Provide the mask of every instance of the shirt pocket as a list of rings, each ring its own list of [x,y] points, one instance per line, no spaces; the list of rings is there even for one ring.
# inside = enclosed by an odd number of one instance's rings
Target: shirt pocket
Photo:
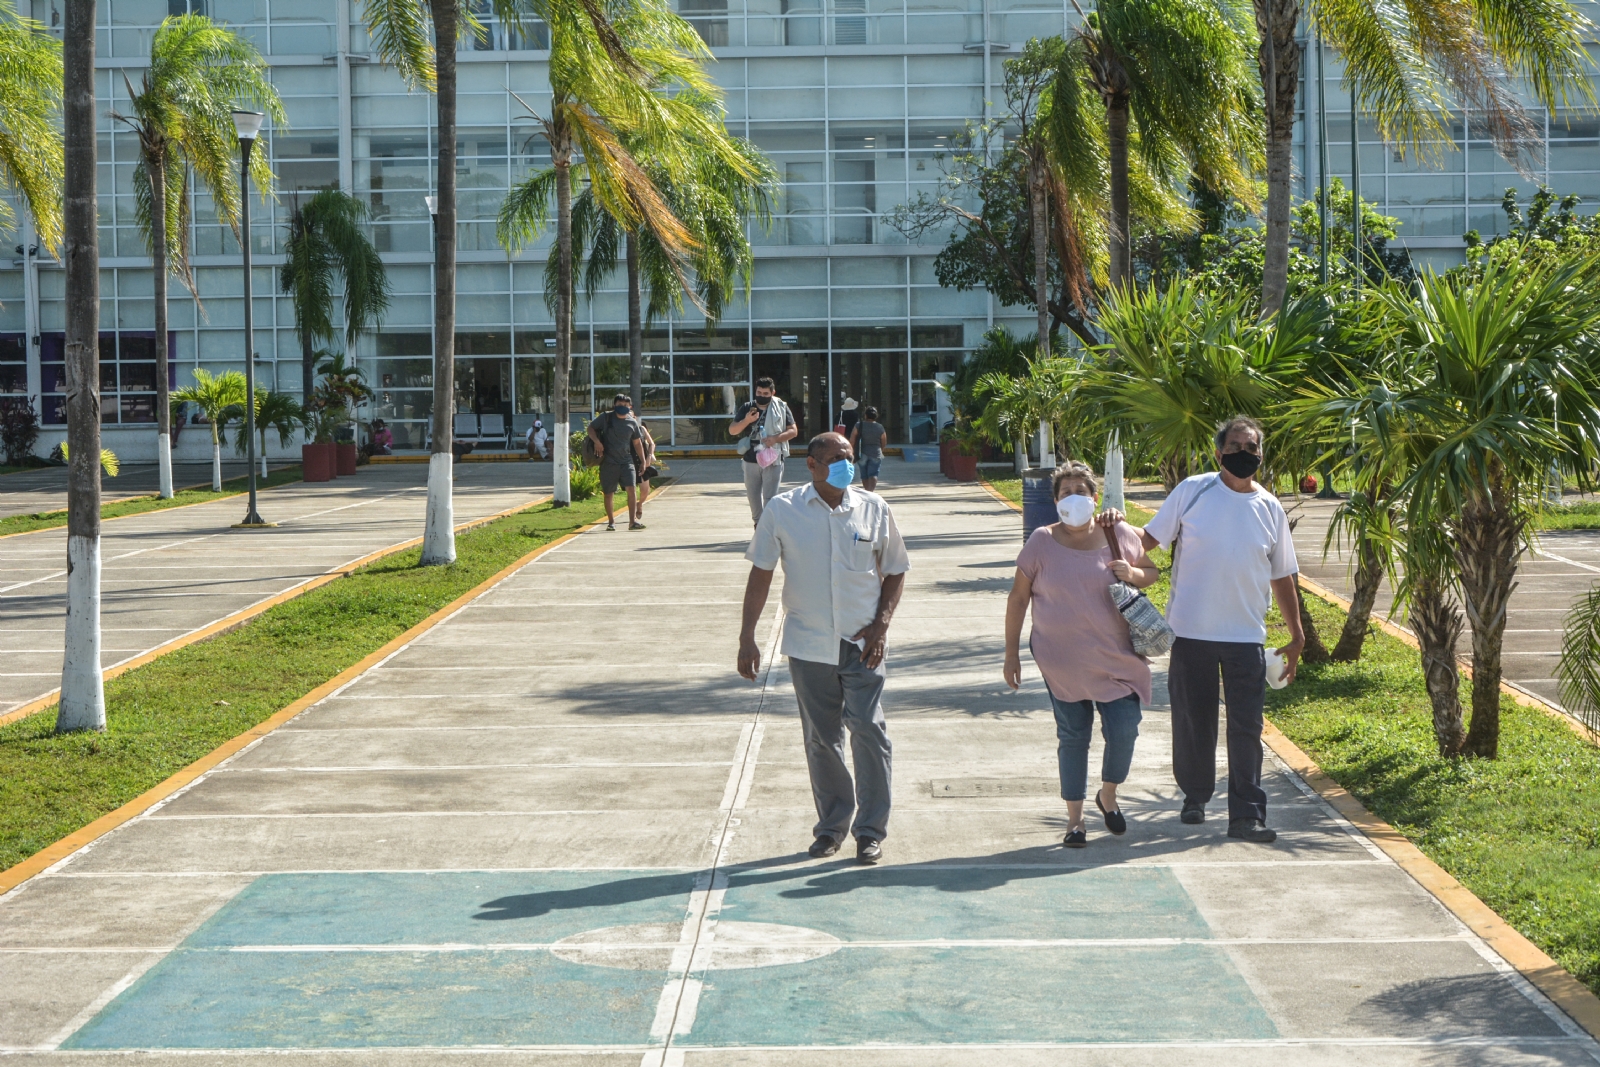
[[[878,542],[873,539],[872,532],[851,528],[850,533],[852,540],[846,553],[846,562],[851,570],[862,572],[870,571],[875,568]]]

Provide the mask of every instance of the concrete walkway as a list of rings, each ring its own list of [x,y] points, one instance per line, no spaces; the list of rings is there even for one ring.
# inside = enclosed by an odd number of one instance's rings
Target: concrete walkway
[[[67,471],[65,467],[50,466],[0,476],[0,518],[62,510],[67,507]],[[102,500],[107,503],[135,497],[155,495],[159,490],[159,471],[154,464],[139,465],[125,464],[116,478],[102,477]],[[179,489],[200,485],[209,487],[211,483],[211,463],[178,463],[173,466],[173,485]],[[223,464],[223,480],[244,476],[248,472],[244,461],[225,458]],[[271,460],[268,472],[282,468],[286,464]]]
[[[246,531],[231,528],[244,515],[244,496],[106,521],[102,527],[102,665],[110,667],[376,551],[420,536],[424,522],[426,467],[421,465],[363,466],[356,476],[318,484],[296,483],[260,493],[260,512],[278,528]],[[0,715],[37,698],[59,686],[63,651],[66,579],[64,527],[0,539]],[[460,464],[455,469],[454,509],[457,523],[499,512],[549,493],[549,465],[515,464]]]
[[[982,492],[891,463],[884,486],[909,540],[914,568],[891,637],[888,714],[896,751],[895,803],[883,867],[807,859],[812,812],[792,694],[781,659],[757,685],[733,673],[748,521],[734,463],[677,463],[682,482],[649,506],[647,532],[590,532],[545,555],[391,658],[160,806],[0,900],[0,1042],[16,1064],[187,1064],[214,1062],[300,1067],[357,1064],[677,1065],[1162,1065],[1594,1065],[1600,1051],[1372,845],[1269,760],[1270,819],[1282,835],[1273,847],[1227,841],[1220,803],[1204,826],[1182,826],[1169,768],[1166,708],[1149,708],[1125,802],[1130,832],[1112,839],[1094,822],[1087,850],[1061,849],[1052,717],[1037,677],[1014,695],[1000,683],[1001,624],[1020,518]],[[770,658],[781,621],[771,608],[759,631]]]

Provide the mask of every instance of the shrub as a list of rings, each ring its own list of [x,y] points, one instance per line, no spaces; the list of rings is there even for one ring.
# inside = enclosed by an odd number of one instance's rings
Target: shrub
[[[29,464],[35,458],[33,451],[40,432],[39,420],[30,398],[25,396],[0,397],[0,447],[4,450],[8,464],[20,466]]]
[[[600,473],[598,467],[590,468],[582,467],[580,459],[580,465],[572,471],[570,478],[571,496],[572,501],[588,500],[600,492]]]

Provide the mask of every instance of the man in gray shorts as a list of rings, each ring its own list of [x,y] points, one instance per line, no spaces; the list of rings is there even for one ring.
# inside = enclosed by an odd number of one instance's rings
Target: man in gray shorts
[[[618,393],[614,396],[612,410],[595,418],[587,428],[587,434],[595,443],[595,450],[601,461],[599,466],[601,485],[607,517],[607,530],[614,530],[614,495],[619,485],[625,487],[631,531],[645,528],[638,515],[636,471],[646,467],[642,429],[631,413],[631,399],[627,393]]]
[[[779,561],[785,570],[782,654],[787,656],[800,714],[808,768],[818,818],[809,855],[820,859],[836,853],[847,832],[856,836],[858,863],[878,863],[890,810],[891,748],[880,698],[887,678],[884,663],[886,631],[901,595],[909,562],[905,545],[884,499],[855,489],[852,447],[842,435],[830,432],[813,437],[806,452],[810,483],[774,497],[764,510],[746,557],[752,564],[745,593],[738,659],[739,674],[754,681],[762,658],[754,635]],[[849,732],[855,781],[844,761],[845,731]]]
[[[858,423],[850,432],[852,446],[860,461],[860,472],[863,488],[869,492],[875,491],[883,459],[883,449],[887,441],[887,430],[877,421],[879,414],[876,407],[869,406],[864,409],[864,420]]]

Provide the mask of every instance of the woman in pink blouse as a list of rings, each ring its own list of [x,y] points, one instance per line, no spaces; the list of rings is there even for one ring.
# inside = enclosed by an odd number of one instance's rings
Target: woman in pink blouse
[[[1105,530],[1094,521],[1099,497],[1093,471],[1082,463],[1070,462],[1055,471],[1053,486],[1060,522],[1035,530],[1019,556],[1006,616],[1005,680],[1013,690],[1021,686],[1022,674],[1019,645],[1024,617],[1031,605],[1034,617],[1029,647],[1050,692],[1056,718],[1061,795],[1068,805],[1069,826],[1063,842],[1068,848],[1087,845],[1083,814],[1094,711],[1098,707],[1105,746],[1097,805],[1111,834],[1126,833],[1126,821],[1117,804],[1116,790],[1128,775],[1143,704],[1150,701],[1151,677],[1147,660],[1134,652],[1128,628],[1111,597],[1110,586],[1117,580],[1142,588],[1155,583],[1160,573],[1146,555],[1137,529],[1119,522],[1114,531],[1122,558],[1114,560]]]

